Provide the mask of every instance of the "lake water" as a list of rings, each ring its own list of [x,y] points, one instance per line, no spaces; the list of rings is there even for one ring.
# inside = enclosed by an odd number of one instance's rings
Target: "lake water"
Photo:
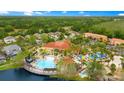
[[[22,68],[18,69],[12,69],[8,70],[0,71],[0,81],[62,81],[62,79],[54,78],[50,78],[52,77],[42,75],[41,77],[41,75],[37,75],[29,72],[25,70]]]

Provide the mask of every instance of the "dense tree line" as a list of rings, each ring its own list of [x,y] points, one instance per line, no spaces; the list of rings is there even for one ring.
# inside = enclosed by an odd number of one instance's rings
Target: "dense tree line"
[[[116,18],[120,18],[122,21],[124,18],[122,17],[0,17],[0,27],[2,30],[0,29],[0,38],[2,38],[6,36],[6,34],[15,31],[15,34],[14,32],[13,36],[14,35],[22,35],[24,36],[29,34],[40,33],[44,33],[55,32],[59,31],[64,32],[63,26],[64,27],[68,27],[70,26],[73,31],[76,31],[81,33],[88,32],[93,32],[95,33],[107,35],[109,37],[116,37],[123,38],[124,40],[124,31],[123,29],[119,30],[111,31],[106,30],[106,27],[101,27],[95,26],[95,25],[107,22],[111,22]],[[14,30],[18,30],[17,29],[20,31],[16,31]]]

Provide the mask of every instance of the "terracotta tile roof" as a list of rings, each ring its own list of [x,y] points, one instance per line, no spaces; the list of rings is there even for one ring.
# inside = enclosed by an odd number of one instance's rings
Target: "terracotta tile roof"
[[[48,43],[43,47],[48,48],[54,48],[62,50],[61,49],[63,50],[64,49],[66,49],[70,47],[70,45],[68,41],[55,41],[57,42],[52,42]]]
[[[116,38],[112,38],[112,40],[111,38],[112,42],[124,43],[124,40]]]
[[[90,33],[85,33],[83,34],[88,35],[96,37],[103,37],[107,38],[107,36],[98,34]]]
[[[112,40],[114,40],[117,41],[115,40],[120,41],[124,41],[124,40],[116,38],[112,38]]]
[[[84,33],[85,37],[89,37],[93,39],[101,40],[106,42],[107,40],[108,42],[108,37],[104,35],[97,34],[91,33]]]

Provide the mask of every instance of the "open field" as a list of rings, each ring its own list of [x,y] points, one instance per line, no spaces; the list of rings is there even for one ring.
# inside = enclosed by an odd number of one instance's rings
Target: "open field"
[[[108,36],[111,37],[120,38],[124,39],[123,35],[124,37],[124,20],[118,20],[116,21],[104,22],[93,26],[93,27],[95,31],[92,32],[94,32],[99,34],[103,34]],[[95,29],[96,29],[97,30],[95,30]]]

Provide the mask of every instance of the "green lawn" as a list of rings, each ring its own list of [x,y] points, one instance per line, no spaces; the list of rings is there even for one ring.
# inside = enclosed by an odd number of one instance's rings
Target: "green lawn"
[[[117,21],[113,21],[101,23],[93,26],[92,28],[94,29],[93,32],[98,34],[102,34],[108,36],[110,38],[114,37],[115,38],[119,38],[124,39],[124,20],[121,20]]]
[[[0,64],[0,70],[5,70],[14,68],[18,68],[23,67],[24,59],[28,54],[28,52],[27,51],[19,53],[16,57],[15,55],[15,57],[8,60],[6,60],[8,61],[2,64]]]
[[[124,20],[119,20],[121,21],[117,21],[105,22],[94,26],[98,27],[103,28],[101,27],[106,28],[107,31],[119,30],[123,30],[124,32]]]

